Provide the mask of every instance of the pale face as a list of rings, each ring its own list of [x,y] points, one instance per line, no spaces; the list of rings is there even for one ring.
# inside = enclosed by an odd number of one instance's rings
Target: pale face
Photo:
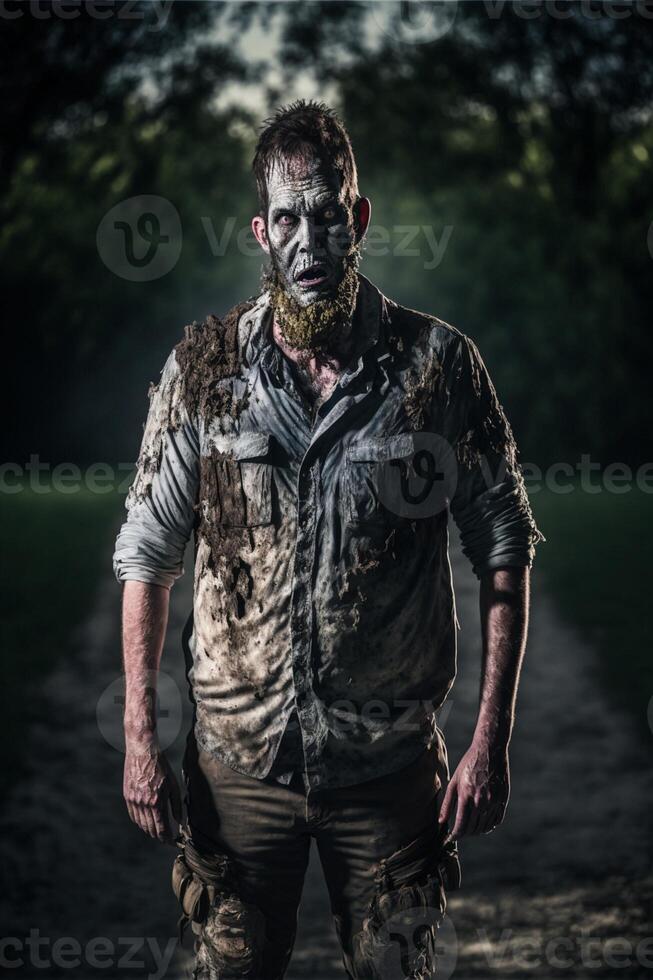
[[[334,296],[345,272],[345,258],[355,240],[352,209],[345,204],[338,174],[315,159],[303,165],[296,162],[273,166],[268,179],[269,204],[265,223],[261,217],[254,219],[253,227],[260,244],[270,255],[272,263],[285,290],[302,307]]]

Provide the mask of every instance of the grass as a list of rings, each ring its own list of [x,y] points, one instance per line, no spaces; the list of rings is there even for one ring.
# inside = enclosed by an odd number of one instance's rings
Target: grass
[[[571,493],[562,494],[543,489],[531,495],[531,503],[539,526],[547,539],[538,549],[536,561],[564,616],[573,623],[596,645],[601,679],[611,697],[630,711],[641,734],[651,735],[647,720],[647,708],[653,692],[653,659],[648,631],[650,597],[648,591],[649,567],[653,546],[652,496],[634,487],[624,494],[609,493],[604,489],[595,494],[583,492],[577,484]]]
[[[0,516],[2,531],[2,550],[5,556],[0,593],[0,607],[3,634],[2,737],[0,741],[0,761],[5,779],[11,779],[19,767],[21,737],[38,708],[38,686],[60,657],[73,653],[73,631],[88,615],[111,552],[112,537],[119,522],[125,497],[114,492],[99,494],[82,489],[72,494],[57,492],[38,493],[28,488],[16,493],[0,495]]]

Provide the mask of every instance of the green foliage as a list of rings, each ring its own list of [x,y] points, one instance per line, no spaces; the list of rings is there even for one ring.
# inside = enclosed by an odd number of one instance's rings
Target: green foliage
[[[12,327],[7,340],[17,368],[9,379],[10,399],[21,408],[8,452],[18,461],[34,451],[49,459],[135,459],[140,427],[133,421],[145,415],[147,383],[155,379],[172,344],[180,338],[183,325],[215,309],[219,313],[243,294],[256,288],[259,267],[240,259],[235,232],[248,222],[253,202],[243,135],[252,129],[247,115],[235,109],[217,110],[213,98],[217,84],[244,78],[249,69],[218,41],[184,48],[188,26],[195,31],[209,20],[208,5],[200,4],[195,13],[174,15],[155,40],[114,20],[106,31],[86,17],[90,36],[79,35],[78,21],[56,21],[35,21],[28,17],[8,24],[25,47],[2,71],[17,73],[10,82],[17,84],[22,63],[48,49],[49,71],[31,83],[36,95],[41,84],[49,86],[48,106],[56,102],[56,113],[47,121],[35,110],[30,133],[17,134],[7,166],[8,178],[0,199],[0,251],[4,306]],[[96,246],[96,233],[104,215],[123,200],[142,194],[162,196],[179,211],[184,241],[177,264],[170,274],[150,282],[128,282],[105,266]],[[209,222],[219,240],[231,220],[235,229],[226,248],[217,254],[206,231]],[[80,87],[71,94],[69,77],[54,74],[66,64]],[[97,63],[87,64],[86,57],[96,57],[96,47],[104,53]],[[147,80],[155,79],[155,95],[147,92]]]
[[[19,18],[4,25],[3,103],[8,132],[2,160],[0,274],[17,368],[9,380],[10,398],[20,407],[10,454],[22,459],[26,446],[54,459],[135,458],[139,433],[132,421],[144,415],[146,380],[154,379],[184,323],[225,308],[257,290],[260,261],[238,238],[256,207],[249,163],[257,119],[220,95],[244,82],[257,82],[270,103],[284,99],[284,84],[299,72],[330,86],[353,137],[362,190],[373,198],[373,222],[390,232],[389,254],[376,256],[370,242],[363,268],[390,296],[451,321],[478,341],[517,433],[524,460],[542,463],[590,452],[596,460],[640,462],[648,454],[639,428],[647,413],[648,366],[653,355],[649,321],[653,295],[652,256],[646,243],[653,211],[651,96],[653,92],[653,31],[643,18],[589,18],[570,5],[571,17],[519,17],[511,4],[460,3],[453,28],[430,43],[404,43],[400,30],[370,31],[370,7],[361,3],[259,4],[175,3],[162,30],[150,31],[146,22]],[[129,283],[104,267],[94,243],[98,225],[110,208],[132,195],[159,194],[176,206],[183,226],[183,249],[174,270],[150,283]],[[271,38],[276,24],[282,43],[260,63],[228,42],[227,24],[245,29],[258,22]],[[448,240],[437,264],[421,230],[411,244],[418,255],[396,254],[407,224]],[[228,247],[214,252],[225,233]]]
[[[653,214],[651,97],[653,93],[653,34],[647,22],[573,16],[561,21],[545,14],[533,20],[519,19],[509,5],[493,20],[485,4],[460,4],[455,29],[433,43],[408,45],[385,37],[376,53],[337,68],[342,106],[357,153],[363,188],[376,200],[375,219],[387,227],[411,223],[433,225],[437,238],[448,224],[452,234],[440,266],[427,272],[422,259],[390,256],[372,267],[382,285],[390,281],[403,301],[443,316],[477,339],[511,417],[525,458],[543,463],[590,452],[601,461],[646,459],[640,424],[647,414],[648,365],[653,354],[649,325],[653,294],[652,259],[646,240]]]

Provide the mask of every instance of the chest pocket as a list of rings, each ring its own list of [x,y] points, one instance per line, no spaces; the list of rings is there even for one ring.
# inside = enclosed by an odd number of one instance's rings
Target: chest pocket
[[[404,433],[392,437],[369,439],[348,447],[346,452],[344,490],[346,519],[351,523],[374,524],[391,524],[404,519],[412,520],[434,516],[446,507],[449,480],[444,477],[441,448],[433,442],[433,437],[423,433]]]
[[[270,458],[270,434],[263,432],[247,432],[234,437],[221,443],[220,449],[214,449],[207,461],[209,468],[205,498],[211,507],[215,523],[228,527],[250,527],[272,523],[272,468]]]

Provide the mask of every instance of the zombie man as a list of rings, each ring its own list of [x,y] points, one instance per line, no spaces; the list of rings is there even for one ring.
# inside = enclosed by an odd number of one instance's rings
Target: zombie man
[[[262,128],[253,163],[261,207],[251,226],[269,261],[260,295],[185,329],[154,390],[125,522],[116,541],[115,572],[124,586],[124,657],[127,683],[124,793],[131,819],[155,839],[171,838],[168,802],[180,820],[177,783],[157,745],[150,677],[158,667],[167,622],[169,590],[181,572],[185,544],[195,532],[194,604],[184,639],[194,716],[183,765],[186,804],[172,882],[196,937],[197,978],[282,978],[290,958],[311,837],[317,844],[349,978],[432,977],[435,969],[435,933],[445,910],[445,891],[458,885],[457,839],[490,831],[502,821],[509,795],[508,749],[527,624],[529,570],[540,535],[530,510],[510,428],[478,350],[469,338],[437,318],[402,306],[383,295],[358,269],[362,242],[370,219],[370,201],[360,195],[350,139],[334,112],[322,105],[300,102],[280,110]],[[480,582],[483,652],[481,699],[473,741],[449,782],[445,745],[435,718],[454,680],[457,624],[448,553],[449,511]]]

